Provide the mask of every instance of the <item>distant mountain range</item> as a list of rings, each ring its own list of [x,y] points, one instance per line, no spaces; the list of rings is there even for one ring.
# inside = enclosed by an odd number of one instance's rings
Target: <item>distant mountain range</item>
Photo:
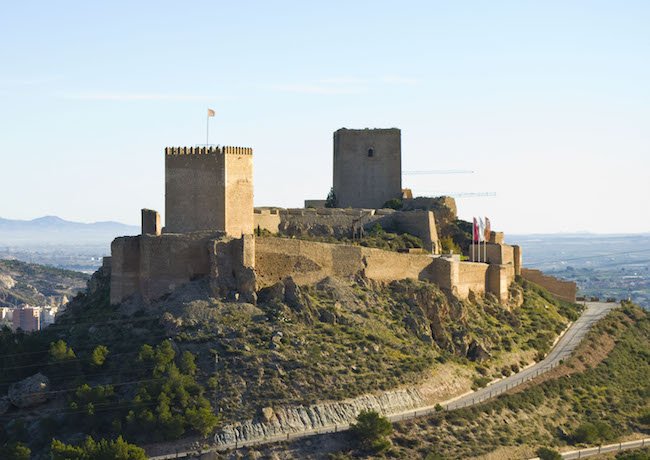
[[[83,223],[64,220],[56,216],[45,216],[31,220],[16,220],[0,218],[0,246],[7,245],[71,244],[105,244],[118,236],[139,234],[139,227],[111,221],[88,223]]]

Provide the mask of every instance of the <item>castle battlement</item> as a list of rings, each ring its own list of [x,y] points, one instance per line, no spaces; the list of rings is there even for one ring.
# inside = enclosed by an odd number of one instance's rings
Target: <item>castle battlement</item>
[[[180,155],[207,155],[211,154],[228,155],[253,155],[253,149],[248,147],[226,146],[213,146],[191,147],[182,147],[165,147],[165,155],[169,155],[173,156]]]

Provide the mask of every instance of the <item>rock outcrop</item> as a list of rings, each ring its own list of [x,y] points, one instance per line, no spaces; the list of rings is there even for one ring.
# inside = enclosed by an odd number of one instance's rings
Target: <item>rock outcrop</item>
[[[275,436],[338,425],[350,424],[362,410],[375,410],[380,413],[385,414],[398,413],[424,405],[424,399],[417,389],[406,389],[386,392],[379,395],[363,395],[356,398],[333,402],[328,402],[305,406],[275,408],[267,407],[263,408],[260,419],[225,425],[214,437],[214,442],[218,445],[261,439]]]
[[[20,408],[26,408],[36,406],[47,401],[50,384],[49,379],[40,372],[34,375],[18,382],[14,383],[9,387],[8,396],[12,404]]]

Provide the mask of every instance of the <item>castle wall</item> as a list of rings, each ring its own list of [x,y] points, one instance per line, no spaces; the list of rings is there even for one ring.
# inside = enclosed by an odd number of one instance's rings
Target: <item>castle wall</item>
[[[415,254],[403,254],[384,250],[347,245],[322,243],[293,239],[270,237],[256,238],[256,267],[258,287],[270,286],[290,275],[297,284],[314,284],[329,276],[344,277],[352,277],[360,273],[373,280],[387,282],[403,279],[414,279],[430,281],[462,298],[467,298],[470,290],[481,294],[486,292],[486,288],[503,300],[507,300],[507,289],[513,278],[512,269],[505,266],[495,271],[499,276],[488,285],[488,264],[461,262],[452,259]]]
[[[509,264],[514,265],[515,258],[514,257],[514,250],[513,246],[503,244],[485,243],[480,243],[480,256],[481,262],[485,262],[483,257],[487,254],[487,263],[492,264]],[[479,245],[470,244],[468,255],[471,256],[473,247],[476,252],[479,250]]]
[[[112,304],[118,303],[132,295],[139,294],[147,302],[159,297],[192,280],[210,274],[209,242],[224,237],[223,233],[209,232],[197,232],[185,234],[164,234],[159,236],[149,235],[116,238],[111,244],[111,277],[110,300]]]
[[[422,254],[408,254],[350,245],[321,243],[289,238],[244,236],[240,238],[232,238],[218,232],[196,232],[183,234],[146,235],[116,238],[112,245],[111,270],[111,303],[118,303],[133,294],[140,294],[146,303],[198,278],[206,276],[215,295],[243,295],[245,300],[253,302],[256,290],[271,285],[291,275],[297,284],[314,284],[329,276],[348,278],[361,274],[373,280],[388,282],[401,279],[427,280],[462,298],[467,298],[470,291],[477,293],[492,292],[502,300],[507,300],[507,289],[514,276],[514,266],[461,262],[456,259]]]
[[[545,274],[538,270],[521,268],[521,276],[525,279],[539,285],[547,290],[556,297],[562,300],[575,303],[576,302],[577,286],[575,282],[565,281],[559,279]]]
[[[149,301],[158,298],[167,293],[194,279],[209,275],[210,269],[208,246],[209,241],[219,237],[219,235],[212,232],[198,232],[187,234],[166,234],[158,237],[147,235],[141,236],[140,243],[139,291],[145,301]]]
[[[342,128],[335,132],[333,138],[334,149],[333,172],[333,186],[337,201],[337,206],[343,208],[380,208],[388,200],[401,197],[401,133],[399,129],[373,129],[353,130]]]
[[[429,211],[412,211],[408,212],[397,212],[393,214],[397,228],[401,231],[414,235],[422,239],[425,249],[435,254],[440,254],[440,248],[436,225],[433,212]]]
[[[313,284],[329,276],[349,277],[354,275],[364,268],[360,247],[344,245],[320,243],[294,239],[268,237],[256,238],[256,258],[255,263],[259,287],[269,286],[291,275],[297,284]]]
[[[513,249],[514,269],[514,273],[516,276],[520,276],[523,263],[522,260],[522,252],[521,247],[517,245],[512,245]]]
[[[266,230],[274,234],[278,233],[281,220],[277,209],[272,210],[266,209],[255,209],[253,217],[254,222],[254,229],[256,232],[258,228],[261,230]]]
[[[431,256],[427,255],[413,254],[405,254],[373,248],[362,248],[363,259],[365,266],[365,275],[370,279],[389,282],[395,280],[403,279],[430,280],[431,273],[428,269],[433,260]]]
[[[412,234],[420,238],[423,242],[425,249],[433,253],[439,253],[439,243],[435,219],[431,211],[414,211],[404,212],[391,210],[323,208],[317,209],[282,209],[278,210],[256,209],[254,216],[254,229],[258,228],[275,233],[281,232],[290,236],[328,236],[352,238],[358,231],[360,227],[368,231],[377,223],[388,231]]]
[[[140,276],[140,236],[129,236],[115,238],[111,245],[111,273],[110,300],[111,304],[117,303],[135,293],[139,292]]]
[[[483,263],[459,262],[458,265],[457,295],[461,298],[467,298],[470,290],[476,293],[484,294],[486,292],[487,284],[487,273],[489,265]]]
[[[514,281],[515,273],[514,265],[506,265],[492,264],[488,266],[487,279],[487,288],[489,292],[497,296],[500,302],[506,302],[509,297],[509,286]]]

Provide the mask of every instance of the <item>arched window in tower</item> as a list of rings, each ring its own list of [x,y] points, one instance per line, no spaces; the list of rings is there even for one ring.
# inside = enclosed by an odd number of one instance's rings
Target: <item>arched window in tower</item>
[[[374,155],[374,150],[373,148],[369,148],[368,151],[368,157],[373,157]]]

